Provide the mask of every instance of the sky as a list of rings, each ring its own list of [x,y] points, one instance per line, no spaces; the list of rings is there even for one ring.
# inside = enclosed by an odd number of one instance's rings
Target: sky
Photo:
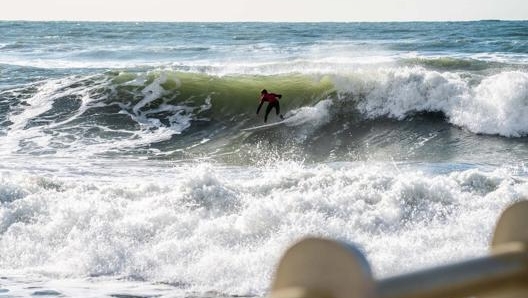
[[[513,20],[528,20],[528,0],[140,0],[16,0],[4,2],[0,11],[0,20],[61,20],[84,21],[293,21],[457,21],[490,19]]]

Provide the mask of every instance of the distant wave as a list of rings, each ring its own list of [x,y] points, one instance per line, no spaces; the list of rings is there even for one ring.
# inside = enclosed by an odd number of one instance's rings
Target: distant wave
[[[439,57],[418,57],[412,58],[402,59],[402,64],[409,66],[420,66],[431,69],[441,71],[480,71],[492,69],[511,68],[520,68],[522,67],[512,64],[504,63],[496,61],[488,61],[480,59],[472,58]]]

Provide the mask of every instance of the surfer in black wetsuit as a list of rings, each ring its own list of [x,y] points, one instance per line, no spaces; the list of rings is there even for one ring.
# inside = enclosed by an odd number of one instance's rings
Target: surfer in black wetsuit
[[[285,118],[282,116],[284,115],[280,114],[280,108],[279,99],[283,96],[280,94],[270,93],[265,89],[261,91],[260,103],[257,109],[256,114],[258,115],[261,108],[264,102],[268,102],[268,104],[266,110],[264,119],[264,123],[268,122],[267,121],[268,115],[274,107],[276,110],[276,114],[280,116],[281,120]]]

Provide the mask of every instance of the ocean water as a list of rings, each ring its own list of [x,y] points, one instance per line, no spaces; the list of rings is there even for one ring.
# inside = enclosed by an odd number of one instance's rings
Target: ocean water
[[[503,208],[528,196],[528,21],[481,21],[477,22],[389,23],[148,23],[0,22],[0,297],[218,297],[266,295],[275,266],[284,249],[303,236],[314,235],[352,242],[366,255],[376,279],[486,254],[495,223]],[[285,123],[266,130],[246,132],[241,129],[263,124],[263,113],[255,114],[262,88],[282,94],[281,110],[288,119]],[[279,121],[272,112],[269,122]]]

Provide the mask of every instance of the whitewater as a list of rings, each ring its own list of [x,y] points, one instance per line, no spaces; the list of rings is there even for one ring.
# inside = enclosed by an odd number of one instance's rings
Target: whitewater
[[[60,296],[75,297],[261,297],[267,294],[275,265],[286,248],[304,236],[320,236],[354,243],[366,256],[377,279],[486,254],[495,222],[506,206],[528,197],[528,21],[482,21],[472,22],[334,23],[182,23],[0,22],[0,297]],[[263,124],[263,112],[255,114],[261,89],[281,94],[281,112],[288,118],[283,124],[264,130],[250,132],[241,130]],[[272,112],[268,122],[280,121]]]

